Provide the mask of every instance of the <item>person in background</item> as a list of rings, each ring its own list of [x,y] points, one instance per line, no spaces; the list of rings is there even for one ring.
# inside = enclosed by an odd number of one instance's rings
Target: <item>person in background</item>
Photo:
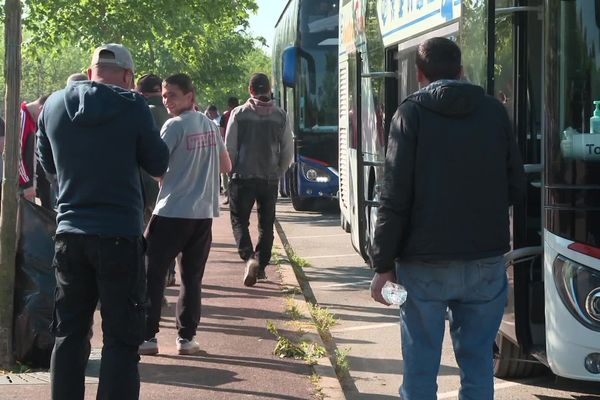
[[[217,126],[206,115],[194,111],[195,91],[191,78],[184,74],[175,74],[164,80],[162,92],[164,103],[172,117],[163,126],[161,134],[170,151],[169,169],[161,179],[161,187],[153,214],[146,230],[148,265],[147,289],[149,304],[146,322],[146,334],[144,343],[139,347],[139,354],[150,355],[157,354],[159,350],[156,335],[159,331],[162,301],[165,285],[165,274],[169,265],[177,254],[182,253],[180,274],[181,287],[175,313],[178,332],[176,347],[179,354],[192,354],[199,351],[199,345],[195,337],[201,314],[201,284],[212,241],[212,219],[219,216],[219,172],[228,172],[232,166]]]
[[[268,76],[262,73],[256,73],[251,78],[249,84],[250,98],[242,105],[231,111],[226,134],[226,146],[233,164],[229,191],[231,224],[239,255],[246,263],[246,267],[243,280],[244,286],[253,286],[258,279],[266,279],[266,268],[270,261],[274,237],[273,230],[279,179],[289,166],[293,157],[293,141],[290,123],[286,112],[276,106],[271,98],[271,86]],[[257,206],[259,236],[257,245],[254,249],[249,231],[249,220],[255,201]]]
[[[435,400],[437,395],[437,377],[445,328],[446,309],[450,310],[450,331],[461,378],[461,386],[458,397],[462,399],[492,400],[494,396],[492,350],[507,299],[507,279],[503,255],[510,249],[509,207],[524,198],[525,175],[512,126],[504,106],[480,87],[462,80],[461,50],[453,41],[445,38],[432,38],[419,45],[416,58],[417,79],[422,89],[407,97],[400,105],[391,122],[380,202],[370,258],[376,272],[371,283],[371,295],[378,303],[387,304],[380,291],[387,281],[396,281],[406,288],[407,298],[400,311],[404,379],[399,393],[403,400]]]
[[[136,84],[136,91],[143,95],[147,101],[155,122],[159,130],[170,117],[168,112],[163,103],[162,94],[162,79],[158,76],[154,74],[146,74],[139,78]],[[145,198],[145,211],[144,213],[145,223],[148,224],[155,206],[159,190],[158,182],[146,173],[142,172],[142,176]],[[175,269],[176,261],[180,268],[180,257],[178,257],[171,263],[167,273],[166,286],[173,286],[176,282],[176,273]]]
[[[230,115],[232,110],[238,106],[239,106],[239,101],[237,97],[228,97],[228,109],[224,112],[219,121],[220,130],[223,140],[225,140],[226,130]],[[226,198],[223,203],[225,205],[229,205],[229,198],[228,193],[230,176],[226,173],[221,173],[221,189],[222,193]]]
[[[53,264],[57,282],[52,330],[56,338],[51,359],[51,395],[53,399],[83,400],[85,395],[85,371],[90,348],[89,334],[98,301],[102,318],[103,344],[97,399],[137,400],[139,396],[138,347],[143,341],[145,306],[145,276],[143,226],[143,198],[139,172],[140,167],[154,177],[162,176],[168,167],[168,148],[161,139],[146,102],[141,95],[131,91],[134,66],[130,51],[123,45],[111,43],[95,48],[88,74],[89,80],[72,83],[50,96],[41,115],[37,134],[39,159],[46,172],[57,175],[59,187],[57,226]]]
[[[219,126],[219,122],[220,118],[219,114],[218,109],[215,104],[211,104],[205,111],[205,115],[218,126]]]
[[[72,73],[67,79],[66,85],[67,83],[67,85],[71,83],[71,82],[82,81],[88,80],[88,76],[86,74],[82,73]]]
[[[33,202],[36,196],[36,175],[37,159],[35,155],[35,135],[37,128],[38,119],[48,95],[44,95],[31,102],[23,102],[21,105],[21,129],[19,137],[20,143],[20,155],[18,167],[19,179],[19,187],[24,198]],[[43,174],[42,170],[39,175]]]

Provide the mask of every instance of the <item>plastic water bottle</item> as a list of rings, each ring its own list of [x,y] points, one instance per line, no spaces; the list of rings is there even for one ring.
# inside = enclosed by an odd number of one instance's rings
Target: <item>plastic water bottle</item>
[[[382,288],[382,295],[386,302],[390,304],[401,305],[406,301],[407,295],[407,291],[403,286],[393,282],[387,281]]]

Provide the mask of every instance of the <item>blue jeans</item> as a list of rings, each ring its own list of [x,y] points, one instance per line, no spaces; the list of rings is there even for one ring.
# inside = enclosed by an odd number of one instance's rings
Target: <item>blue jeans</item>
[[[400,310],[404,378],[399,397],[404,400],[435,400],[437,396],[437,375],[439,370],[445,326],[446,307],[451,310],[450,330],[456,359],[460,370],[461,388],[459,394],[459,400],[492,400],[494,396],[493,381],[493,345],[502,317],[507,298],[507,280],[503,256],[468,261],[399,261],[396,265],[396,274],[398,282],[405,286],[408,294],[406,302]]]

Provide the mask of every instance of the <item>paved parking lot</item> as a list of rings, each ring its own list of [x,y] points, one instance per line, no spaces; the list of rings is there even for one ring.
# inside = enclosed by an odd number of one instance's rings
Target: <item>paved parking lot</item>
[[[295,212],[287,199],[279,199],[277,218],[284,237],[297,255],[313,265],[304,269],[315,297],[319,304],[328,308],[337,316],[339,323],[331,331],[335,344],[339,350],[347,350],[350,363],[350,378],[343,382],[347,398],[354,400],[374,400],[398,398],[398,389],[402,381],[402,366],[397,308],[386,307],[371,300],[368,289],[372,273],[352,247],[349,235],[340,228],[339,213],[335,211],[325,212]],[[582,400],[600,400],[600,384],[569,381],[548,374],[537,378],[520,381],[496,381],[496,400],[551,400],[559,399]],[[456,399],[459,386],[459,371],[455,361],[449,336],[446,334],[438,383],[438,399]]]

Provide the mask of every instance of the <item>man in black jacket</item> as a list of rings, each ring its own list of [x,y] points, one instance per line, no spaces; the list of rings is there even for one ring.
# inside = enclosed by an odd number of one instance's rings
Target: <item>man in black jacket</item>
[[[129,90],[133,82],[133,61],[128,49],[119,44],[109,44],[96,48],[88,74],[90,81],[74,82],[49,97],[40,118],[37,132],[39,159],[46,172],[57,175],[59,191],[57,202],[57,225],[54,264],[57,283],[53,327],[56,339],[51,361],[51,390],[53,399],[83,399],[85,372],[90,347],[88,335],[98,300],[101,304],[103,346],[97,399],[133,400],[139,397],[138,347],[143,341],[144,331],[146,274],[144,262],[143,223],[143,206],[140,167],[154,177],[161,177],[167,169],[169,153],[166,144],[162,141],[149,109],[142,96]]]
[[[492,349],[507,297],[507,281],[503,256],[510,248],[509,206],[523,197],[525,179],[523,168],[507,113],[500,102],[484,93],[482,88],[460,80],[462,73],[460,48],[453,42],[444,38],[433,38],[419,45],[417,56],[417,77],[422,89],[406,98],[399,107],[391,124],[384,174],[384,182],[370,261],[376,272],[371,285],[371,295],[377,301],[387,305],[380,292],[386,281],[397,281],[405,286],[408,294],[406,303],[401,308],[401,325],[404,377],[400,392],[403,400],[436,400],[436,380],[439,367],[447,306],[451,311],[450,328],[457,360],[461,370],[461,399],[493,400],[493,372]]]

